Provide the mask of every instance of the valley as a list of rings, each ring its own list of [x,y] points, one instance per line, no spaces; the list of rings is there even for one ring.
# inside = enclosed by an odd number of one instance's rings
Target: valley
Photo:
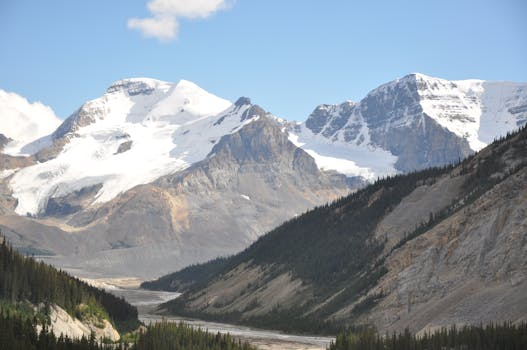
[[[286,1],[201,0],[73,1],[0,1],[0,350],[527,350],[527,86],[527,1]]]
[[[167,325],[160,321],[180,322],[243,339],[262,349],[326,349],[333,338],[293,334],[340,334],[349,327],[360,329],[371,326],[381,332],[402,332],[405,328],[418,335],[453,324],[460,325],[510,321],[517,325],[524,321],[525,310],[525,216],[527,84],[475,80],[449,81],[420,74],[411,74],[379,86],[360,101],[317,106],[304,123],[281,119],[243,97],[233,103],[211,94],[187,80],[171,83],[145,78],[124,79],[113,83],[101,97],[88,101],[51,132],[29,142],[8,129],[1,130],[0,228],[15,248],[121,297],[137,307],[142,322],[158,322],[150,331],[187,332],[187,328]]]
[[[164,302],[178,297],[181,293],[144,290],[129,284],[125,288],[117,281],[120,287],[110,284],[117,282],[114,280],[106,280],[102,279],[108,291],[117,296],[123,297],[133,305],[138,308],[139,315],[139,319],[146,324],[164,321],[179,323],[178,322],[182,321],[194,327],[209,331],[214,334],[219,332],[225,334],[227,333],[237,338],[247,341],[259,349],[266,350],[284,349],[291,350],[317,350],[326,349],[329,344],[335,338],[287,334],[276,331],[255,329],[242,326],[196,320],[172,316],[159,315],[155,313],[155,309]]]
[[[525,252],[527,157],[527,128],[523,127],[457,164],[382,179],[348,196],[313,210],[278,227],[262,237],[245,250],[228,258],[190,267],[142,286],[152,289],[168,290],[175,289],[184,293],[178,298],[162,305],[166,313],[217,321],[240,323],[261,327],[278,327],[285,331],[332,332],[348,325],[373,324],[379,332],[400,332],[407,328],[412,332],[419,333],[453,324],[473,324],[510,321],[516,323],[524,322],[527,303],[524,291],[526,283]]]

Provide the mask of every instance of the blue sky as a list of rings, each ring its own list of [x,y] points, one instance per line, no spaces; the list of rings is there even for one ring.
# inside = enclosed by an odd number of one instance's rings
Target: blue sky
[[[191,80],[212,93],[233,101],[240,96],[249,96],[256,103],[277,115],[289,119],[304,120],[317,104],[361,99],[367,92],[380,84],[412,72],[418,72],[448,79],[479,78],[489,80],[527,81],[527,1],[519,0],[365,1],[235,0],[222,7],[224,0],[126,0],[54,1],[0,0],[0,88],[18,93],[33,101],[40,101],[51,106],[59,117],[65,118],[86,100],[99,97],[112,82],[121,78],[146,76],[168,81]],[[145,37],[144,31],[150,29],[161,38]],[[146,18],[155,18],[153,23],[142,22]]]

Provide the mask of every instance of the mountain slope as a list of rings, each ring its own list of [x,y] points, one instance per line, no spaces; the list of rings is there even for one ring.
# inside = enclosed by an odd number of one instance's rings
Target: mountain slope
[[[230,258],[191,268],[199,276],[196,280],[184,270],[162,280],[162,284],[187,290],[183,296],[164,305],[168,311],[184,315],[266,326],[274,325],[286,329],[320,330],[328,326],[320,322],[329,321],[338,326],[349,323],[373,323],[381,332],[409,328],[414,331],[450,324],[524,320],[527,303],[525,292],[527,271],[525,229],[527,224],[524,213],[527,208],[527,127],[520,132],[493,144],[456,166],[428,170],[382,180],[332,204],[315,209],[277,228],[261,238],[243,252]],[[212,277],[206,270],[216,270]]]
[[[415,73],[385,84],[373,90],[358,103],[348,101],[338,105],[319,105],[304,123],[291,128],[292,139],[314,157],[321,168],[339,170],[343,173],[373,178],[377,175],[393,174],[398,171],[406,172],[423,168],[448,164],[479,150],[497,138],[527,123],[527,83],[491,82],[476,80],[450,81]]]
[[[57,190],[40,211],[42,217],[36,220],[14,215],[0,216],[0,225],[4,226],[7,235],[19,246],[28,246],[56,254],[49,261],[76,273],[91,276],[108,275],[149,277],[161,275],[190,264],[233,253],[244,248],[264,232],[286,220],[319,204],[346,194],[356,184],[342,175],[319,171],[312,158],[289,141],[283,131],[283,123],[246,99],[241,99],[219,116],[203,118],[177,131],[175,140],[184,140],[185,135],[206,129],[209,136],[217,129],[233,131],[213,142],[205,140],[211,149],[205,159],[172,174],[163,176],[150,183],[134,187],[104,203],[92,203],[104,184],[93,184],[62,196]],[[49,166],[54,160],[40,164]],[[201,139],[193,135],[196,144]],[[199,128],[191,129],[197,124],[203,125]],[[43,236],[37,232],[49,232]]]
[[[89,337],[92,330],[97,336],[118,340],[120,334],[112,327],[116,326],[119,331],[125,332],[130,331],[139,326],[136,308],[132,306],[123,300],[78,280],[61,271],[30,258],[24,257],[15,251],[0,237],[2,241],[0,248],[0,265],[2,278],[0,286],[0,315],[15,315],[32,319],[35,312],[41,319],[40,327],[46,322],[59,336],[61,332],[70,337]]]

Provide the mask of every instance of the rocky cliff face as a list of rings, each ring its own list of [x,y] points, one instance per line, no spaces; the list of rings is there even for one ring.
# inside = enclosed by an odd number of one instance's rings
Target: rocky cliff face
[[[107,339],[113,341],[117,341],[121,338],[119,334],[109,321],[105,319],[99,320],[86,320],[82,321],[70,315],[63,309],[59,306],[55,305],[51,305],[50,310],[50,323],[49,328],[58,336],[62,335],[77,339],[84,337],[89,340],[92,332],[94,333],[96,339]],[[37,329],[37,333],[40,333],[42,327],[38,324]]]
[[[469,155],[472,151],[467,140],[455,134],[451,131],[437,123],[433,118],[425,113],[421,105],[421,98],[420,92],[427,87],[423,86],[425,81],[420,75],[412,75],[404,78],[399,81],[371,93],[360,103],[360,113],[368,127],[371,142],[378,147],[388,150],[399,158],[395,164],[396,169],[404,172],[434,166],[444,165],[464,158]]]
[[[527,172],[523,169],[487,193],[472,205],[443,221],[431,230],[395,251],[387,261],[388,273],[372,293],[383,293],[383,299],[367,316],[363,316],[362,321],[375,323],[379,328],[390,331],[408,327],[415,332],[455,324],[472,324],[510,321],[515,322],[526,321],[527,303],[524,291],[527,287],[527,269],[525,235],[527,223],[524,213],[527,207]],[[346,317],[344,312],[337,317]]]
[[[500,180],[497,184],[483,194],[474,202],[441,221],[427,232],[397,249],[387,259],[388,272],[371,293],[380,293],[384,295],[380,303],[362,320],[374,323],[381,328],[389,331],[408,327],[414,331],[425,330],[451,324],[486,323],[508,321],[517,322],[526,321],[527,301],[524,291],[527,286],[526,232],[527,224],[525,213],[527,206],[527,170],[525,166],[525,152],[527,144],[524,131],[523,136],[516,138],[514,147],[503,150],[504,145],[486,148],[466,167],[476,172],[495,154],[502,153],[499,165],[491,176]],[[456,176],[445,180],[453,185],[449,195],[455,194]],[[417,203],[431,203],[424,199]],[[338,316],[344,317],[345,311]]]

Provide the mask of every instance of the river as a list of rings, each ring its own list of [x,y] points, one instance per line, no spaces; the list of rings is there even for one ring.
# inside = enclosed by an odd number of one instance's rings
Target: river
[[[208,331],[214,333],[228,333],[240,339],[245,340],[263,350],[276,350],[280,349],[289,350],[320,350],[325,349],[334,338],[314,336],[310,336],[286,334],[278,331],[256,329],[242,326],[175,317],[169,316],[162,316],[154,314],[153,311],[159,304],[179,296],[180,293],[151,291],[137,288],[126,288],[111,286],[107,291],[119,296],[123,297],[129,302],[138,308],[140,320],[147,324],[163,320],[176,322],[183,321],[191,325]]]

